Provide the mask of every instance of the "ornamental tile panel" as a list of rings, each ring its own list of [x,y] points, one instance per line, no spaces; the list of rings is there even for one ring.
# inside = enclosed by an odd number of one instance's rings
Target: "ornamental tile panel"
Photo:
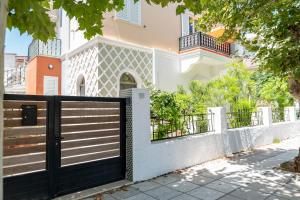
[[[118,96],[119,81],[120,73],[130,70],[135,72],[134,76],[138,75],[142,82],[142,87],[143,87],[152,80],[152,53],[147,52],[140,50],[113,45],[102,42],[91,47],[83,49],[82,51],[69,58],[69,66],[67,75],[68,83],[68,90],[71,95],[76,95],[77,89],[77,79],[81,73],[85,78],[86,84],[86,96]]]

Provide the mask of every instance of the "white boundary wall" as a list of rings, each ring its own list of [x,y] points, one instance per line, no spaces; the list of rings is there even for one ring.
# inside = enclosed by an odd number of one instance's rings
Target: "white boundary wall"
[[[132,162],[132,177],[133,181],[140,181],[145,180],[179,169],[185,168],[211,160],[223,157],[230,154],[273,143],[273,139],[277,138],[283,140],[300,134],[300,121],[298,121],[292,116],[290,122],[283,122],[274,124],[270,123],[268,125],[253,127],[233,129],[226,129],[226,112],[225,108],[210,108],[215,114],[215,133],[202,134],[160,141],[151,142],[150,113],[150,102],[148,90],[143,89],[132,89],[131,93],[132,95],[131,103],[132,109]],[[262,108],[265,123],[272,117],[269,109]],[[288,112],[293,116],[296,112]]]

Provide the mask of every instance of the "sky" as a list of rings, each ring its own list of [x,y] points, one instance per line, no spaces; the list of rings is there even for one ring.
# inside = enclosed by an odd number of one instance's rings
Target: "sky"
[[[7,28],[6,32],[5,47],[5,53],[15,53],[18,55],[27,55],[28,53],[28,47],[31,42],[32,38],[27,34],[25,33],[21,35],[20,36],[20,32],[16,29],[12,29],[10,32]]]

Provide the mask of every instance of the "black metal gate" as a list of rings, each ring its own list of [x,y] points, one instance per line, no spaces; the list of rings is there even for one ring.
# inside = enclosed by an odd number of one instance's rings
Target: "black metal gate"
[[[120,98],[53,96],[11,95],[5,94],[4,99],[4,152],[3,162],[4,184],[4,199],[10,200],[17,199],[49,199],[53,197],[81,190],[124,179],[125,177],[125,121],[126,117],[125,110],[125,99]]]

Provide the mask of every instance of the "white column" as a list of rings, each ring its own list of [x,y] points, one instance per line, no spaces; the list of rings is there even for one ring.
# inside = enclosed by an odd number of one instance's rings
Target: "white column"
[[[262,113],[262,117],[264,127],[265,126],[272,126],[272,111],[271,107],[260,107],[259,106],[258,111],[261,111]]]
[[[232,156],[232,151],[230,143],[230,138],[228,133],[227,123],[226,108],[224,107],[210,107],[207,109],[208,113],[212,113],[214,114],[213,121],[213,127],[215,131],[215,133],[221,134],[221,138],[223,142],[224,148],[224,154],[228,157]]]
[[[127,121],[126,124],[126,152],[127,178],[132,181],[136,181],[142,179],[144,172],[145,168],[143,166],[144,159],[148,159],[144,156],[147,155],[150,148],[151,142],[151,134],[150,111],[150,96],[148,90],[144,89],[139,89],[135,88],[121,91],[120,94],[121,97],[127,97],[126,110]]]
[[[289,121],[293,122],[297,120],[296,112],[296,108],[294,107],[285,107],[284,110],[285,114],[284,112],[285,121]]]

